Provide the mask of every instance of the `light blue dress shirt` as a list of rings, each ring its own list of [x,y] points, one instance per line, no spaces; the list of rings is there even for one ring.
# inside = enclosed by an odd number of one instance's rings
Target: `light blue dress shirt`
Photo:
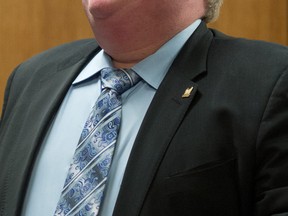
[[[22,213],[23,216],[52,216],[56,208],[75,148],[77,144],[84,124],[100,92],[101,87],[98,73],[102,68],[112,66],[110,57],[102,50],[94,57],[78,76],[73,83],[62,104],[44,140],[36,161],[34,167],[26,196]],[[101,208],[101,216],[108,216],[112,215],[128,159],[135,139],[145,114],[153,98],[155,93],[163,79],[176,56],[184,44],[202,21],[198,20],[176,35],[153,54],[137,64],[133,68],[136,73],[144,79],[135,86],[122,94],[122,119],[120,131],[106,187],[106,195]]]

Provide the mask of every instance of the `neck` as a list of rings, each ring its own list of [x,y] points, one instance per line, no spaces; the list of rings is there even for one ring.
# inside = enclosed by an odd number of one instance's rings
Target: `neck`
[[[202,15],[194,12],[195,16],[187,16],[179,14],[176,20],[172,15],[159,15],[155,13],[147,17],[147,11],[142,14],[134,14],[130,12],[129,17],[125,12],[124,15],[118,14],[105,19],[94,19],[91,24],[96,39],[99,44],[111,58],[115,67],[130,68],[145,58],[154,53],[164,44],[179,32],[188,26]]]

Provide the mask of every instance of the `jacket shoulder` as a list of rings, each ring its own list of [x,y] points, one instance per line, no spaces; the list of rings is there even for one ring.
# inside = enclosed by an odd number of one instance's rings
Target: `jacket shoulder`
[[[98,45],[94,39],[81,39],[83,40],[79,40],[60,45],[49,49],[32,57],[26,61],[21,64],[31,64],[35,63],[39,64],[39,62],[51,63],[60,62],[66,59],[72,58],[76,56],[83,56],[87,55],[92,51],[96,49],[97,49]]]
[[[240,56],[242,55],[257,58],[257,57],[265,58],[276,59],[273,57],[281,58],[281,55],[287,64],[288,62],[287,60],[288,56],[288,47],[286,46],[275,43],[258,40],[253,40],[249,39],[232,37],[225,34],[219,31],[212,29],[211,30],[214,36],[213,45],[213,46],[219,50],[219,49],[227,51],[227,50],[230,52],[223,52],[223,54]]]
[[[271,69],[276,66],[279,70],[284,69],[288,67],[288,47],[286,46],[274,43],[256,40],[252,40],[243,38],[237,38],[226,35],[216,30],[211,30],[214,36],[210,49],[210,60],[214,60],[218,62],[223,62],[225,66],[229,65],[234,66],[241,68],[250,67],[256,69],[263,69],[263,71]]]
[[[57,69],[54,67],[60,67],[60,66],[64,68],[69,66],[84,58],[88,58],[91,55],[95,54],[100,48],[94,39],[84,39],[68,43],[55,47],[49,49],[43,52],[38,54],[23,62],[15,69],[15,75],[14,82],[19,79],[25,81],[25,80],[34,76],[38,76],[42,73]]]

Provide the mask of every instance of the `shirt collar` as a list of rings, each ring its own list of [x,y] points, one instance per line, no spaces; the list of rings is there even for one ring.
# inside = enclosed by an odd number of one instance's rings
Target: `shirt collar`
[[[146,82],[151,86],[157,90],[159,86],[175,58],[185,43],[197,28],[202,21],[199,19],[193,23],[172,38],[161,47],[153,54],[144,59],[131,68]],[[112,62],[110,58],[102,49],[87,65],[73,82],[73,85],[80,83],[90,78],[98,73],[102,69],[106,67],[112,67]]]
[[[87,80],[96,74],[100,72],[100,70],[106,67],[112,67],[112,62],[110,57],[102,50],[101,51],[96,54],[96,55],[86,66],[77,77],[72,84],[75,85]]]

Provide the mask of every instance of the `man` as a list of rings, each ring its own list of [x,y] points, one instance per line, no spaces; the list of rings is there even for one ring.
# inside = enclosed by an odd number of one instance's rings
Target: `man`
[[[0,216],[30,215],[78,215],[85,210],[85,215],[144,216],[194,215],[245,216],[251,215],[264,216],[268,215],[281,216],[288,215],[288,48],[278,45],[228,37],[214,30],[207,29],[205,23],[216,17],[222,1],[214,0],[190,0],[180,1],[158,0],[83,0],[83,5],[99,46],[92,40],[79,41],[50,50],[35,57],[20,65],[11,76],[7,85],[0,131],[0,162],[1,166],[0,187]],[[93,209],[83,198],[79,207],[78,202],[64,214],[59,203],[68,201],[63,197],[62,187],[84,124],[97,98],[102,95],[99,71],[108,67],[126,69],[132,68],[141,78],[140,82],[122,94],[122,109],[121,126],[109,172],[100,204]]]

